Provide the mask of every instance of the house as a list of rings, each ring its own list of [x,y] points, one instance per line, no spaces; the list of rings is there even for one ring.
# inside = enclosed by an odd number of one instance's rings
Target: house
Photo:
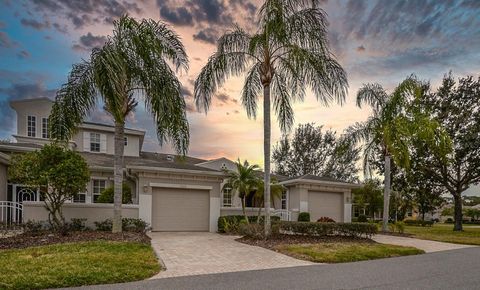
[[[216,231],[218,218],[223,215],[241,214],[240,199],[228,188],[223,188],[225,176],[224,170],[235,170],[234,162],[225,158],[206,160],[188,156],[184,157],[142,150],[145,135],[145,131],[125,128],[125,138],[124,179],[132,190],[132,204],[123,204],[123,217],[141,218],[150,224],[153,231]],[[0,207],[22,208],[21,220],[47,220],[47,213],[43,206],[41,190],[28,188],[8,182],[7,173],[11,155],[37,150],[49,142],[48,119],[53,103],[48,97],[15,101],[11,101],[10,106],[17,112],[17,132],[13,136],[17,142],[0,142]],[[87,224],[92,225],[94,221],[101,221],[113,216],[113,205],[97,203],[97,198],[105,188],[113,185],[114,126],[88,122],[84,122],[79,127],[69,144],[71,148],[84,157],[90,167],[91,177],[85,192],[80,193],[70,202],[64,205],[63,213],[66,219],[77,218],[87,218]],[[351,189],[359,185],[310,175],[294,178],[281,178],[280,183],[287,188],[281,199],[274,201],[272,211],[286,220],[295,220],[300,212],[309,211],[313,221],[325,215],[339,222],[351,222]],[[257,214],[259,209],[250,203],[247,210],[250,215]],[[21,218],[9,216],[18,222]]]

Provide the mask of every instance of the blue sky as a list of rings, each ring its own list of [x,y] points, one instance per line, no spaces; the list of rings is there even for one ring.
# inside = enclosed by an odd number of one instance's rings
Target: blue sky
[[[256,120],[249,120],[238,101],[243,78],[228,81],[217,95],[211,112],[207,116],[194,111],[192,104],[192,82],[210,55],[215,51],[215,40],[235,23],[252,31],[256,11],[261,1],[247,0],[99,0],[32,0],[26,1],[0,0],[0,139],[10,138],[15,129],[14,112],[7,106],[10,100],[45,96],[53,98],[56,90],[63,83],[72,64],[87,57],[91,48],[101,45],[111,30],[113,20],[126,13],[138,18],[151,18],[168,22],[182,38],[190,58],[191,67],[188,73],[180,76],[189,108],[188,116],[192,135],[190,154],[205,158],[225,156],[234,159],[239,157],[262,163],[262,127],[261,116]],[[333,51],[348,74],[350,87],[347,102],[344,106],[334,105],[326,107],[316,102],[314,96],[308,96],[304,103],[295,104],[296,123],[314,122],[341,133],[349,124],[366,119],[370,111],[355,107],[354,99],[356,91],[364,83],[377,82],[390,89],[412,73],[436,86],[444,75],[451,70],[455,76],[480,75],[480,0],[453,1],[433,0],[391,0],[387,1],[367,0],[335,1],[323,1],[323,6],[329,17],[329,37]],[[144,149],[170,151],[169,145],[159,148],[151,119],[140,106],[135,114],[130,117],[128,126],[148,130]],[[106,114],[98,109],[90,119],[103,122],[110,121]],[[277,141],[281,134],[274,125],[273,140]]]

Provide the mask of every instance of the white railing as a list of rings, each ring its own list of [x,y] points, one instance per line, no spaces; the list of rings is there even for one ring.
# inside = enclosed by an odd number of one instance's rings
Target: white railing
[[[23,207],[21,203],[9,201],[0,201],[0,225],[8,226],[15,225],[22,223],[23,215]]]
[[[273,215],[279,216],[282,221],[291,221],[291,212],[287,210],[283,209],[278,209],[273,211]]]

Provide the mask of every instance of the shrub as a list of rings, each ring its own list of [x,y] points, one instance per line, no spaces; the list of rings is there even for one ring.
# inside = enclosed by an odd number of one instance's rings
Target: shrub
[[[430,227],[433,226],[434,222],[432,221],[414,220],[405,220],[404,223],[405,225],[414,226]]]
[[[359,215],[358,218],[358,222],[368,222],[368,220],[367,216],[362,214],[363,215]]]
[[[218,232],[225,233],[238,233],[238,228],[242,220],[245,220],[245,217],[242,215],[230,215],[228,216],[223,216],[219,217],[217,224],[218,226]],[[257,221],[257,216],[249,216],[248,219],[250,223],[256,223]],[[280,221],[280,217],[276,216],[271,216],[271,220],[272,224],[276,223],[276,222]],[[260,216],[260,223],[263,223],[264,216]]]
[[[148,229],[148,223],[140,219],[134,218],[122,218],[122,229],[123,231],[134,232],[146,232]],[[99,222],[94,222],[95,226],[98,231],[111,231],[112,229],[112,225],[113,223],[111,219],[106,219],[106,220]]]
[[[85,218],[73,218],[69,221],[71,222],[67,224],[67,227],[69,231],[83,231],[87,229],[85,222],[88,220]]]
[[[280,221],[278,225],[281,232],[314,236],[321,236],[334,235],[356,237],[365,237],[369,238],[377,233],[377,228],[375,224],[363,223],[329,223],[307,222],[296,222]]]
[[[335,223],[335,220],[331,219],[333,218],[327,217],[321,217],[316,221],[318,222],[333,223]]]
[[[26,233],[31,233],[29,234],[35,235],[39,234],[45,231],[51,230],[52,228],[50,224],[46,222],[36,221],[32,220],[28,220],[27,222],[22,224],[23,231]]]
[[[399,233],[402,233],[403,234],[405,230],[405,223],[403,222],[397,222],[393,225],[395,225],[395,231]]]
[[[259,223],[253,223],[247,224],[245,220],[242,220],[239,226],[238,231],[239,234],[252,238],[259,239],[263,239],[264,235],[264,226],[262,223],[258,224]]]
[[[307,212],[300,212],[298,218],[298,222],[310,222],[310,214]]]
[[[446,218],[448,219],[444,222],[447,223],[454,223],[454,220],[451,218]]]
[[[114,187],[109,187],[107,188],[101,192],[101,195],[97,198],[96,202],[101,203],[113,203],[114,201]],[[124,204],[128,204],[132,203],[132,195],[130,186],[127,185],[129,184],[123,183],[122,186],[122,203]]]

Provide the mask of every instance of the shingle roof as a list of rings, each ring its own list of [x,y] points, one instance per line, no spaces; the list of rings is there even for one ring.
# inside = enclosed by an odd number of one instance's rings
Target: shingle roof
[[[283,180],[281,181],[300,180],[307,180],[324,181],[328,182],[347,183],[354,184],[356,183],[348,182],[346,181],[333,178],[324,176],[319,176],[307,174],[307,175],[292,177]]]
[[[170,155],[174,157],[173,162],[167,159],[168,154],[149,152],[141,152],[139,157],[127,156],[124,157],[124,163],[126,167],[131,166],[138,166],[158,168],[169,168],[190,170],[207,171],[218,172],[217,170],[209,169],[204,167],[196,166],[199,162],[204,162],[204,160],[187,156],[183,158],[177,155]],[[113,167],[114,157],[113,155],[95,153],[79,152],[85,159],[90,166],[107,167]]]

